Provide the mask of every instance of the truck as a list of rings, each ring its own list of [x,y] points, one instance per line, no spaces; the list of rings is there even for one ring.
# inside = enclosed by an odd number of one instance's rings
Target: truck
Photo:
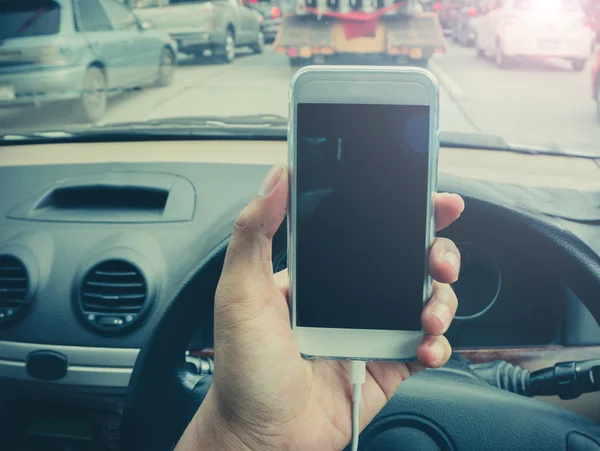
[[[436,12],[425,12],[417,0],[283,0],[280,5],[283,17],[274,45],[276,51],[287,55],[291,66],[296,67],[308,64],[332,64],[338,62],[374,61],[378,63],[427,67],[431,56],[446,53],[446,40]]]

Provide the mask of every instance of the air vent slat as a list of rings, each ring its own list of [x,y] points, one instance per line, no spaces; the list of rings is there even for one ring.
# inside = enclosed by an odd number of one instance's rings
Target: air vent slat
[[[129,272],[107,271],[103,271],[97,270],[96,272],[95,270],[95,275],[111,277],[124,277],[139,276],[139,273],[135,272]]]
[[[118,300],[122,299],[124,300],[135,299],[139,299],[143,300],[145,298],[145,294],[130,294],[112,295],[108,295],[101,293],[83,292],[81,297],[89,297],[97,299]]]
[[[29,275],[27,269],[22,261],[13,255],[3,254],[0,257],[0,325],[14,317],[26,305],[26,301],[29,290]]]
[[[98,312],[107,313],[137,313],[141,307],[138,305],[131,306],[125,305],[113,306],[109,306],[98,304],[91,304],[87,303],[85,307],[85,313],[100,313]]]
[[[118,288],[137,288],[144,287],[144,282],[127,283],[123,283],[119,282],[115,283],[108,282],[86,281],[86,285],[91,286],[97,287]]]
[[[108,327],[112,330],[127,326],[132,323],[145,306],[148,295],[148,286],[144,274],[134,265],[124,260],[115,259],[102,262],[89,270],[81,282],[79,294],[79,306],[84,317],[89,324],[98,329],[104,330]],[[122,325],[115,325],[116,323],[106,326],[107,322],[102,318],[122,318]]]
[[[0,289],[0,293],[26,293],[27,289],[25,288],[5,288],[1,287]]]

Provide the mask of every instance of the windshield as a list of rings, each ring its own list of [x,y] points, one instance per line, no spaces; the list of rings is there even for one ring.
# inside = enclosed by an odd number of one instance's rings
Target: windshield
[[[56,34],[59,30],[60,24],[60,10],[57,4],[52,1],[36,0],[23,0],[16,2],[0,2],[0,40],[23,37],[50,35]]]
[[[185,132],[195,128],[230,127],[227,117],[245,126],[239,133],[287,119],[289,82],[298,69],[307,65],[350,64],[423,67],[431,71],[440,84],[440,131],[455,133],[453,140],[460,145],[460,136],[494,135],[512,144],[600,154],[600,51],[597,47],[600,24],[600,0],[375,0],[52,0],[0,0],[0,136],[43,132],[62,134],[120,127],[120,132],[138,132],[146,123],[146,129]]]

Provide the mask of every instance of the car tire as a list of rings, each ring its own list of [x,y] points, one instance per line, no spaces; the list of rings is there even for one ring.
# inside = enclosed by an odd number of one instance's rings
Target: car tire
[[[575,59],[571,60],[572,69],[576,72],[582,72],[585,68],[587,62],[586,59]]]
[[[234,62],[236,55],[236,45],[234,32],[229,28],[226,33],[225,43],[221,47],[215,56],[215,59],[220,62],[228,64]]]
[[[595,81],[595,89],[596,97],[595,101],[596,111],[596,116],[599,121],[600,121],[600,77],[597,77]]]
[[[161,53],[158,71],[158,75],[157,80],[155,84],[158,87],[165,87],[170,85],[173,81],[175,69],[175,56],[172,50],[165,48]]]
[[[260,54],[263,53],[264,49],[265,43],[264,35],[262,31],[259,31],[257,38],[257,42],[251,45],[250,47],[252,51],[256,54]]]
[[[108,100],[108,94],[106,78],[104,72],[98,67],[92,66],[87,69],[84,76],[82,93],[79,99],[74,101],[73,110],[76,119],[88,123],[93,123],[97,122],[103,118],[106,112]]]
[[[422,58],[424,59],[411,59],[410,62],[410,66],[417,67],[425,69],[427,69],[429,64],[429,61],[430,60]]]
[[[500,69],[506,69],[510,67],[510,61],[509,57],[507,57],[503,50],[500,42],[497,42],[497,43],[494,55],[494,59],[496,66]]]
[[[476,56],[479,58],[484,58],[486,55],[484,49],[481,47],[477,38],[475,38],[475,40],[474,44],[476,52]]]
[[[290,67],[294,68],[298,68],[311,64],[312,60],[311,58],[291,57],[289,57],[289,63]]]

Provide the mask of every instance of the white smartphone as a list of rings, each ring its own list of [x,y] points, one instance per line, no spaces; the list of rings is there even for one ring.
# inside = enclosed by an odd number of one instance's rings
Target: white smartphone
[[[415,359],[418,345],[424,334],[421,323],[421,312],[431,293],[431,280],[428,269],[428,255],[435,236],[433,196],[437,186],[438,134],[438,91],[436,79],[426,70],[415,68],[331,66],[311,66],[298,71],[291,83],[289,137],[290,200],[288,207],[288,263],[290,282],[290,309],[293,332],[301,354],[306,358],[408,361]]]

